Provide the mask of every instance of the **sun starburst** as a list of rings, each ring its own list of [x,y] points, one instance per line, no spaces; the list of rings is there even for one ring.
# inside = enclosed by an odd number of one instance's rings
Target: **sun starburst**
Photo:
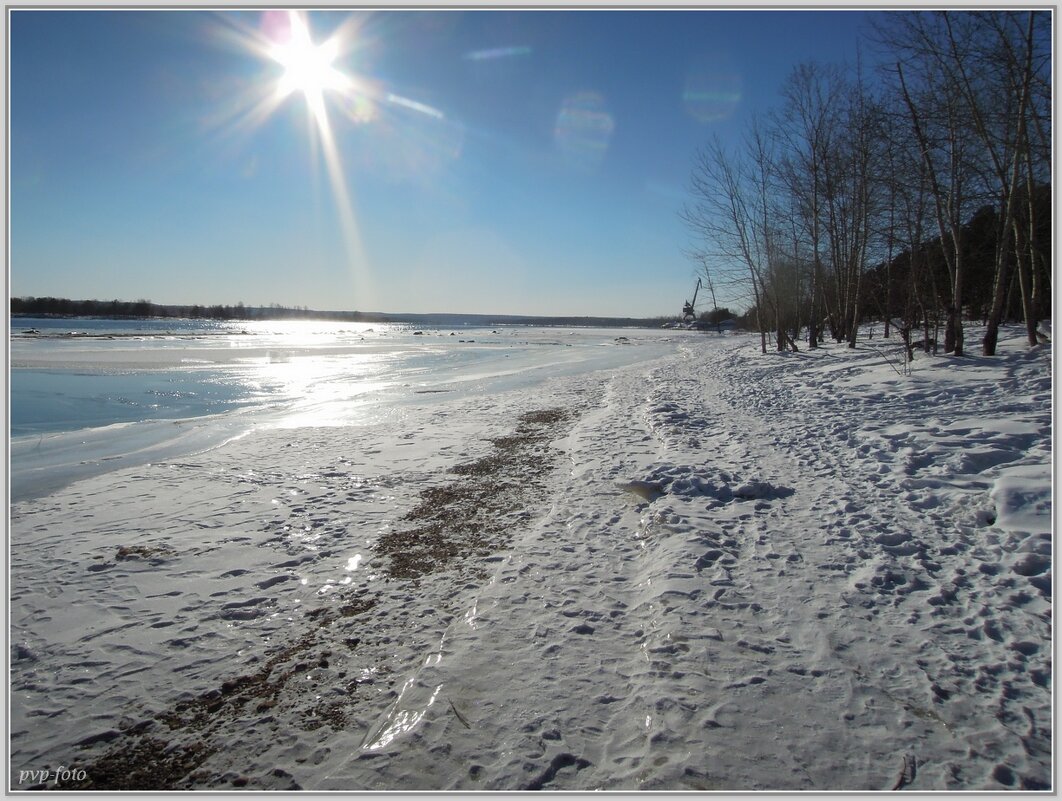
[[[321,44],[314,44],[305,19],[297,11],[289,11],[289,37],[286,41],[274,44],[269,51],[270,57],[283,67],[284,71],[277,85],[278,92],[283,98],[295,92],[302,93],[316,114],[324,112],[323,97],[326,91],[345,92],[351,87],[352,80],[333,64],[339,53],[339,43],[334,37]]]
[[[353,278],[364,296],[371,294],[367,267],[347,178],[331,124],[326,97],[330,94],[349,101],[363,93],[360,82],[336,65],[342,52],[356,45],[356,28],[350,25],[340,28],[320,44],[314,41],[306,12],[295,10],[263,12],[261,32],[248,31],[237,39],[264,60],[283,68],[279,78],[271,77],[273,87],[268,96],[262,97],[246,117],[252,123],[266,119],[292,96],[301,94],[306,101],[312,134],[318,145],[331,188]]]
[[[270,9],[254,15],[222,14],[215,32],[224,42],[258,58],[267,68],[260,77],[245,84],[220,111],[212,125],[228,133],[251,132],[301,95],[305,107],[312,168],[324,167],[331,190],[353,280],[364,303],[370,303],[373,296],[371,271],[366,261],[355,210],[351,175],[341,159],[340,142],[330,118],[337,112],[340,125],[375,126],[377,137],[388,137],[377,163],[392,166],[397,162],[404,175],[426,175],[424,158],[458,158],[464,129],[431,104],[395,91],[379,78],[350,68],[353,62],[362,63],[379,44],[379,39],[367,33],[368,14],[351,14],[321,42],[315,41],[308,11]]]

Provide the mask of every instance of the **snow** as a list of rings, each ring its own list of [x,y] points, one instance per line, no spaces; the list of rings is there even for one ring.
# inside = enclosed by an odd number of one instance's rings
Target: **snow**
[[[90,476],[11,509],[11,789],[22,770],[75,765],[92,777],[172,788],[311,790],[759,790],[796,791],[1049,789],[1052,781],[1052,366],[1050,345],[1028,351],[1019,331],[1006,331],[997,359],[919,356],[903,377],[874,349],[830,346],[811,353],[762,355],[753,336],[626,331],[605,362],[559,355],[590,335],[557,336],[538,356],[438,375],[426,369],[418,384],[359,397],[358,414],[343,416],[328,399],[327,427],[308,414],[271,422],[213,449]],[[422,549],[428,557],[400,575],[391,541]],[[464,550],[453,532],[464,532],[481,544]]]

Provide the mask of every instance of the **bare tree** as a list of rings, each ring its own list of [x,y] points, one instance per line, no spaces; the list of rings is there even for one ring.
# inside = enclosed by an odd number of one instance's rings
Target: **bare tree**
[[[920,322],[923,330],[922,342],[924,351],[928,353],[934,350],[936,336],[930,332],[937,320],[939,307],[935,277],[927,262],[926,230],[929,224],[929,206],[931,202],[927,169],[919,148],[909,135],[910,125],[901,98],[893,97],[883,117],[883,140],[885,144],[884,170],[881,179],[887,194],[886,255],[886,286],[892,286],[891,264],[895,261],[907,272],[899,299],[899,328],[910,356],[913,360],[913,330]],[[892,310],[891,298],[883,302],[886,315]],[[893,256],[894,246],[902,250],[898,257]]]
[[[963,334],[962,319],[964,276],[963,217],[967,209],[967,175],[965,157],[965,126],[959,103],[952,86],[942,82],[922,93],[919,104],[915,102],[907,85],[902,64],[897,62],[896,69],[904,99],[909,111],[913,131],[918,142],[932,193],[942,252],[950,276],[951,292],[945,335],[945,351],[961,356],[963,352]],[[933,96],[943,107],[927,111]]]
[[[761,352],[766,353],[766,328],[764,319],[766,254],[764,244],[759,236],[750,200],[746,177],[739,169],[737,160],[725,151],[717,138],[710,145],[698,152],[690,181],[691,203],[686,205],[681,216],[700,241],[699,258],[728,265],[731,280],[747,288],[752,300],[761,341]]]
[[[825,162],[832,148],[832,137],[836,127],[835,109],[844,78],[838,67],[806,63],[796,66],[782,90],[783,108],[775,126],[787,149],[780,162],[780,176],[787,190],[795,200],[802,231],[806,236],[811,259],[810,307],[808,311],[808,343],[810,349],[817,349],[821,334],[822,302],[825,280],[822,253],[822,224]]]
[[[1031,273],[1022,248],[1024,236],[1015,214],[1015,203],[1023,182],[1024,154],[1028,152],[1027,119],[1032,86],[1034,13],[1028,12],[1024,35],[1010,12],[994,12],[985,14],[941,15],[946,38],[946,51],[940,57],[960,91],[989,164],[988,174],[998,206],[998,224],[995,249],[993,302],[983,346],[984,355],[994,355],[1002,313],[1011,242],[1015,253],[1024,314],[1027,324],[1030,344],[1036,345],[1036,319],[1031,303]]]
[[[1029,343],[1035,342],[1038,321],[1051,285],[1043,211],[1051,167],[1050,17],[1043,11],[978,11],[899,12],[878,28],[877,38],[895,57],[882,90],[870,90],[858,61],[854,70],[811,63],[797,65],[782,88],[781,105],[768,128],[753,123],[736,153],[726,152],[717,140],[698,154],[690,185],[693,199],[682,215],[699,241],[693,254],[713,290],[720,281],[744,292],[756,317],[764,352],[768,331],[775,332],[777,349],[795,349],[805,327],[810,348],[819,347],[825,332],[855,348],[863,317],[876,307],[883,316],[888,337],[896,314],[908,353],[913,352],[913,331],[921,324],[925,351],[936,353],[941,327],[945,352],[964,355],[964,313],[976,310],[987,322],[983,353],[995,353],[999,325],[1013,297],[1020,297]],[[987,262],[973,247],[984,247],[993,260]]]
[[[871,98],[863,81],[861,65],[857,65],[855,83],[850,86],[846,119],[848,133],[847,142],[848,181],[847,191],[850,196],[850,225],[852,234],[850,248],[846,254],[849,289],[846,319],[848,346],[855,348],[861,317],[863,283],[873,232],[872,220],[877,212],[881,168],[880,164],[883,153],[881,131],[881,107]]]
[[[963,223],[970,201],[990,200],[996,211],[996,223],[992,299],[982,350],[987,355],[995,354],[1012,261],[1016,266],[1029,343],[1036,344],[1038,278],[1043,272],[1036,269],[1035,176],[1050,133],[1043,92],[1048,85],[1049,38],[1043,30],[1051,21],[1046,12],[993,10],[981,12],[935,11],[890,15],[893,25],[879,29],[879,39],[898,53],[896,75],[928,173],[936,207],[941,243],[953,286],[945,348],[961,355],[964,269]],[[1019,202],[1025,197],[1024,214],[1019,214]]]
[[[772,316],[778,352],[789,348],[796,352],[799,348],[786,323],[783,299],[788,293],[787,280],[793,270],[782,245],[785,239],[781,224],[783,216],[776,194],[777,161],[775,156],[773,135],[754,120],[746,133],[746,157],[749,168],[746,174],[747,191],[754,204],[752,231],[760,254],[761,294]]]

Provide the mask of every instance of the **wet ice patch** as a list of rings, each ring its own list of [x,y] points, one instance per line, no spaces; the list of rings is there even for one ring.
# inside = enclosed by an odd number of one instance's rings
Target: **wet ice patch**
[[[665,489],[661,483],[645,481],[629,481],[618,484],[619,489],[637,496],[646,501],[651,502],[661,497],[665,494]]]

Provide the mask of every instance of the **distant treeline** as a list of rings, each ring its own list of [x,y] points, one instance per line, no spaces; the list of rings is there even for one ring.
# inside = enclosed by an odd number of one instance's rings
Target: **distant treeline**
[[[631,318],[574,316],[556,317],[465,314],[411,314],[351,311],[321,311],[298,306],[288,307],[277,304],[265,306],[247,306],[241,302],[234,305],[171,305],[157,304],[145,299],[130,301],[73,300],[53,297],[16,297],[11,299],[11,315],[16,316],[66,317],[95,317],[121,319],[173,318],[227,320],[274,320],[307,319],[353,322],[437,324],[446,325],[554,325],[620,327],[657,327],[677,318]]]
[[[285,307],[275,304],[265,307],[249,307],[241,303],[234,305],[167,305],[157,304],[145,299],[130,301],[73,300],[53,297],[20,297],[11,299],[11,311],[12,315],[42,316],[124,318],[171,318],[237,320],[317,318],[327,315],[339,319],[349,319],[348,313],[314,312],[303,307]]]

